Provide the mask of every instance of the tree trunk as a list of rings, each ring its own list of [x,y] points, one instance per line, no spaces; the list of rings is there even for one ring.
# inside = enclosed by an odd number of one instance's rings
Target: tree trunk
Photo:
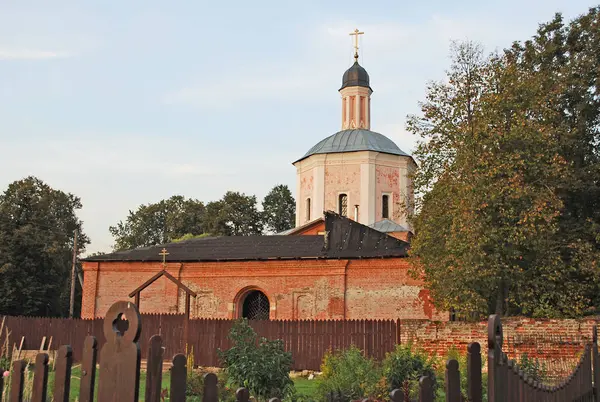
[[[504,281],[501,281],[497,292],[496,299],[495,314],[502,316],[504,315],[504,308],[505,290],[505,286]]]

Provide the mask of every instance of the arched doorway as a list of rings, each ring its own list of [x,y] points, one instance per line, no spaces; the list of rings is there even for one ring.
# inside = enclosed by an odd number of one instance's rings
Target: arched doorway
[[[270,317],[270,304],[269,300],[266,295],[262,292],[258,290],[250,290],[245,296],[243,300],[241,311],[241,316],[250,320],[268,320]]]

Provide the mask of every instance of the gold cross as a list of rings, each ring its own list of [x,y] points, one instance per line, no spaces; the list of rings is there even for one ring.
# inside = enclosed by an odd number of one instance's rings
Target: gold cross
[[[169,255],[169,254],[166,249],[167,248],[163,248],[159,254],[160,255],[163,257],[163,267],[166,267],[166,256]]]
[[[356,29],[351,33],[348,35],[353,36],[354,36],[354,47],[355,51],[354,58],[357,59],[358,59],[358,51],[359,47],[358,43],[359,35],[365,34],[363,33],[365,32],[361,32],[357,29]]]

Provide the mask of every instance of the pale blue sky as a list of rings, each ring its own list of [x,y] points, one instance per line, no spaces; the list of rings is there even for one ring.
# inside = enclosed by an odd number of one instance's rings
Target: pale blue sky
[[[109,251],[113,241],[107,227],[126,217],[129,209],[178,194],[206,201],[218,199],[229,189],[263,197],[274,184],[285,183],[295,192],[295,169],[290,163],[303,155],[312,145],[340,129],[340,103],[338,91],[342,75],[352,62],[352,41],[348,33],[357,27],[366,32],[361,39],[361,63],[369,73],[373,90],[372,129],[390,137],[405,151],[411,152],[416,140],[404,130],[406,114],[417,112],[427,81],[442,79],[448,64],[449,41],[467,39],[481,42],[489,52],[533,35],[539,23],[549,20],[559,10],[570,20],[595,4],[580,0],[462,1],[231,1],[227,2],[185,1],[54,1],[0,0],[0,192],[12,181],[34,174],[54,187],[81,196],[84,207],[79,214],[92,241],[87,251]]]

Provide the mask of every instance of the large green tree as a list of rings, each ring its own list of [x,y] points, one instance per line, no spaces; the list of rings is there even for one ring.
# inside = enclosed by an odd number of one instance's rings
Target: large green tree
[[[265,197],[262,203],[263,211],[263,218],[265,229],[275,233],[278,233],[293,228],[295,224],[295,201],[287,185],[276,185]]]
[[[78,253],[83,252],[89,241],[82,229],[82,222],[76,217],[76,211],[82,207],[80,199],[72,194],[54,189],[35,177],[28,177],[22,180],[13,182],[0,197],[0,314],[48,316],[65,316],[69,311],[70,278],[74,233],[78,230]]]
[[[410,117],[408,129],[424,138],[415,153],[421,165],[415,177],[416,191],[422,195],[414,222],[416,235],[411,246],[415,261],[439,307],[477,315],[491,312],[549,316],[581,315],[591,303],[597,287],[598,236],[598,153],[594,146],[598,141],[598,8],[593,10],[565,27],[559,15],[550,23],[541,26],[536,36],[523,44],[518,43],[501,54],[483,58],[481,49],[469,43],[456,46],[447,82],[430,84],[421,115]]]
[[[129,211],[129,215],[125,221],[121,221],[109,229],[115,240],[114,250],[129,249],[139,247],[150,246],[170,242],[185,235],[198,235],[204,233],[204,222],[205,207],[202,202],[192,199],[188,199],[178,195],[153,204],[142,205],[135,211]]]
[[[213,235],[222,236],[242,235],[242,236],[262,234],[263,226],[261,213],[257,210],[257,203],[256,196],[232,191],[228,191],[221,200],[208,203],[206,207],[205,229]]]

